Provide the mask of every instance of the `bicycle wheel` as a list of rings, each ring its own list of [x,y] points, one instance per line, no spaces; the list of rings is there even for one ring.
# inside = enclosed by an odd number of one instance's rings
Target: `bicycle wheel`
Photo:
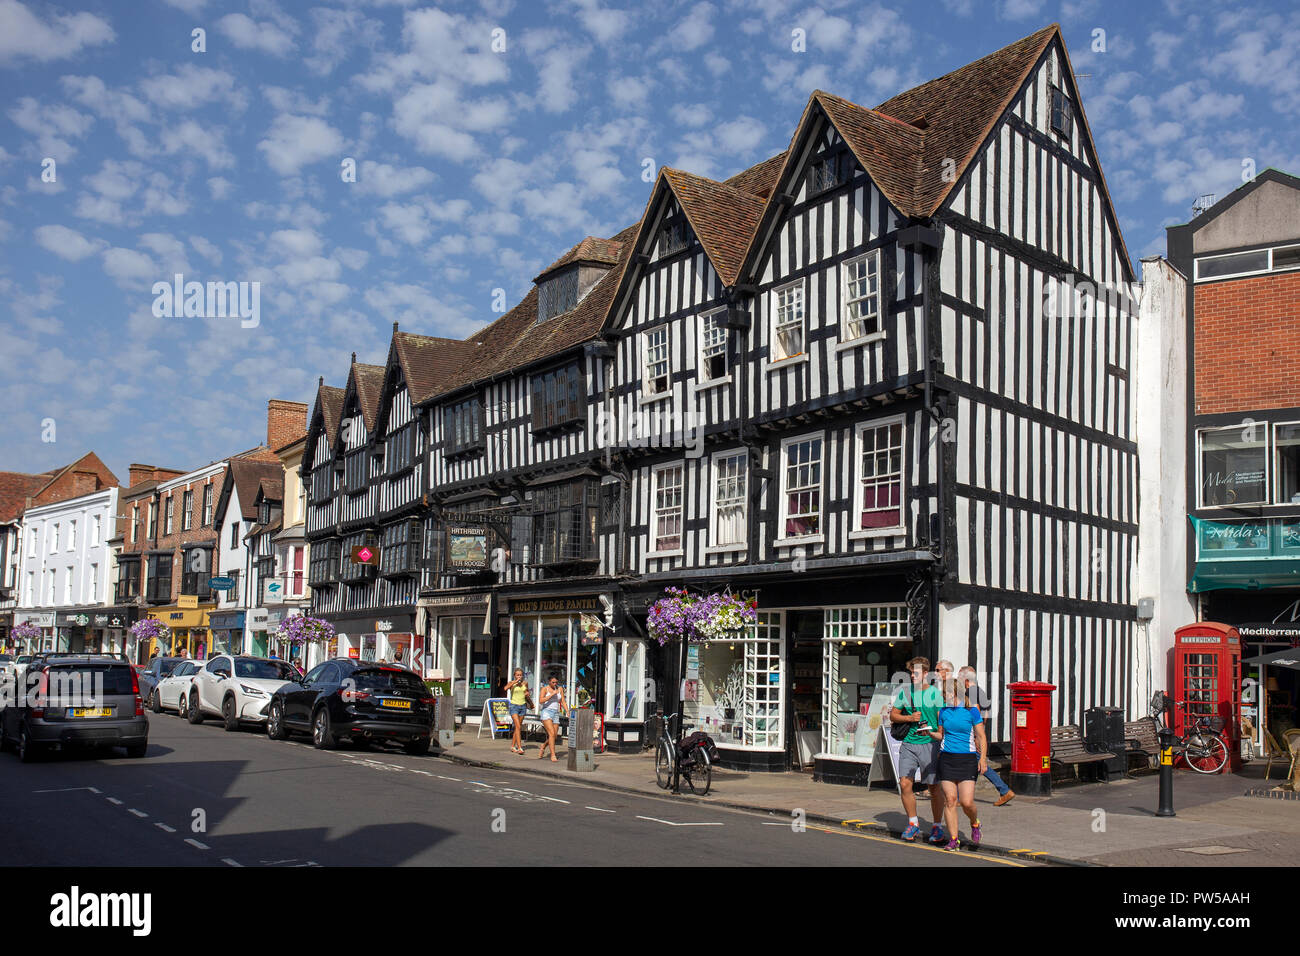
[[[1228,761],[1228,749],[1222,737],[1214,733],[1204,732],[1199,735],[1201,739],[1201,746],[1195,748],[1189,744],[1184,754],[1185,761],[1191,769],[1204,774],[1214,774],[1220,772]]]
[[[673,769],[674,757],[672,744],[668,740],[662,739],[656,751],[655,764],[656,783],[659,787],[666,790],[671,786]]]
[[[691,792],[701,796],[708,794],[711,784],[711,763],[707,755],[702,748],[696,748],[692,765],[683,768],[683,775]]]

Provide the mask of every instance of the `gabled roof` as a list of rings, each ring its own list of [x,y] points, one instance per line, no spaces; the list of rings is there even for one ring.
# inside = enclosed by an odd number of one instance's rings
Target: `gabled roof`
[[[232,488],[238,493],[241,516],[244,520],[255,521],[257,516],[256,504],[259,491],[264,481],[283,483],[283,469],[279,464],[245,459],[231,459],[228,465],[222,487],[214,513],[214,522],[222,525],[228,507]]]
[[[468,364],[474,363],[480,350],[477,344],[469,341],[412,334],[395,330],[390,351],[390,362],[395,358],[400,365],[413,406],[422,404],[439,391],[442,384]]]
[[[734,187],[675,169],[665,167],[660,174],[672,189],[711,262],[725,285],[730,286],[736,283],[749,240],[756,229],[764,207],[764,199]]]
[[[837,96],[818,90],[812,94],[809,105],[818,104],[876,185],[890,202],[905,215],[916,214],[918,178],[923,166],[922,158],[925,135],[922,130],[878,111],[865,108]]]
[[[1186,223],[1176,224],[1166,228],[1176,228],[1193,224],[1198,228],[1212,221],[1266,183],[1274,182],[1300,192],[1300,178],[1272,167],[1268,167],[1250,180],[1243,183]]]
[[[19,517],[25,508],[28,497],[35,495],[37,491],[47,485],[55,473],[49,472],[38,474],[30,474],[4,471],[0,473],[0,522],[10,522]]]
[[[349,374],[349,387],[355,391],[367,430],[372,433],[375,428],[380,401],[382,396],[385,368],[380,366],[358,363],[354,361]]]
[[[324,431],[328,441],[332,444],[337,435],[341,419],[345,389],[337,387],[321,385],[318,389],[317,401],[322,414]]]
[[[724,185],[752,194],[764,199],[768,197],[774,187],[786,157],[786,152],[784,151],[768,159],[723,181]]]
[[[923,145],[919,153],[911,206],[900,210],[907,215],[926,217],[934,214],[951,193],[1050,42],[1059,35],[1059,25],[1054,23],[1020,40],[945,75],[897,95],[878,106],[875,111],[923,131]],[[949,158],[956,161],[956,176],[944,177],[943,161]]]

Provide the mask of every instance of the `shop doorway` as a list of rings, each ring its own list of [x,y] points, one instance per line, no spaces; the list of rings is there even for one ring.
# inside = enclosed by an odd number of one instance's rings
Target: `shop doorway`
[[[787,653],[791,668],[789,718],[787,727],[788,755],[791,769],[812,771],[814,755],[819,751],[822,731],[823,610],[788,610],[785,617],[786,625]]]

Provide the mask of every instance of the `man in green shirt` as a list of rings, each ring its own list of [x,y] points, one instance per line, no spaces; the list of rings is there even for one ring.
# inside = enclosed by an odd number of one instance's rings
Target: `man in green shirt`
[[[939,711],[942,706],[942,695],[938,688],[925,686],[925,679],[930,667],[929,659],[918,657],[908,661],[906,666],[911,678],[911,687],[902,689],[896,694],[890,714],[891,723],[913,724],[901,742],[898,763],[899,782],[902,802],[908,818],[908,825],[901,835],[904,840],[913,841],[920,834],[913,780],[919,777],[921,784],[929,787],[933,822],[929,839],[930,843],[944,843],[943,816],[943,796],[937,784],[938,744],[929,731],[939,728]]]

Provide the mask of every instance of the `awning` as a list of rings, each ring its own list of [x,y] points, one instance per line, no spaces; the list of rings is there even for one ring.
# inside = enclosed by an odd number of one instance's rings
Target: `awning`
[[[1263,558],[1252,560],[1204,560],[1196,562],[1188,588],[1189,593],[1201,593],[1212,590],[1229,589],[1257,590],[1267,588],[1300,586],[1300,558]]]
[[[1273,652],[1242,660],[1242,664],[1258,665],[1282,667],[1300,671],[1300,647]]]

